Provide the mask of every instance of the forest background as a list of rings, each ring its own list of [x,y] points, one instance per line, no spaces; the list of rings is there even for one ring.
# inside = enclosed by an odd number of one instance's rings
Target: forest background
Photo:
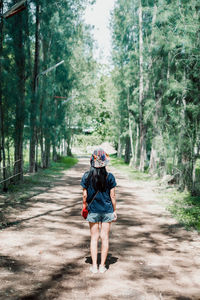
[[[72,155],[73,146],[97,145],[107,141],[113,144],[119,157],[132,168],[161,178],[167,176],[169,183],[175,184],[180,191],[188,191],[195,199],[195,204],[199,206],[200,186],[200,103],[199,99],[200,79],[200,56],[199,52],[200,40],[200,6],[197,0],[136,0],[116,0],[109,24],[112,31],[112,65],[103,65],[94,58],[95,43],[91,33],[91,26],[85,24],[83,16],[86,7],[96,1],[65,0],[57,1],[36,0],[20,1],[19,11],[11,16],[4,15],[19,1],[0,0],[1,21],[0,26],[0,148],[0,186],[2,191],[7,192],[12,185],[22,181],[25,173],[33,173],[42,168],[48,168],[52,161],[57,161],[61,156]]]

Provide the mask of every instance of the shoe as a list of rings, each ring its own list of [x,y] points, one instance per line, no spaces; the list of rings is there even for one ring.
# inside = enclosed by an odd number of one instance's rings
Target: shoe
[[[108,269],[104,266],[101,266],[100,264],[99,269],[100,274],[101,273],[105,273],[107,270]]]
[[[94,273],[94,274],[98,273],[98,268],[97,267],[91,266],[90,268],[90,272]]]

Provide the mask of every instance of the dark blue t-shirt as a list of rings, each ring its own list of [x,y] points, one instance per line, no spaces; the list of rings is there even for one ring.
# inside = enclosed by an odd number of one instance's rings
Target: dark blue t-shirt
[[[110,194],[110,190],[116,186],[116,181],[114,176],[112,173],[108,173],[107,180],[107,185],[106,190],[105,192],[101,192],[99,191],[95,197],[96,193],[95,189],[93,188],[91,180],[90,181],[87,186],[87,178],[89,174],[89,172],[85,172],[83,176],[81,182],[81,186],[86,189],[87,189],[87,202],[90,202],[93,198],[95,195],[94,201],[93,199],[92,203],[88,205],[88,210],[89,212],[98,213],[111,213],[113,212],[113,208],[111,199]]]

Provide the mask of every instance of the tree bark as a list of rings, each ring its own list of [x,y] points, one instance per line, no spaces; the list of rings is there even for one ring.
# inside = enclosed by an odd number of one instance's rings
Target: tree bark
[[[44,122],[44,112],[45,104],[46,90],[47,86],[46,84],[46,80],[43,80],[42,83],[42,95],[40,99],[39,112],[39,138],[41,154],[41,164],[42,168],[45,168],[46,163],[45,160],[45,154],[44,139],[45,133]],[[43,57],[45,57],[44,50],[44,46],[43,49]],[[45,58],[44,59],[45,61]]]
[[[133,138],[132,123],[130,113],[129,116],[129,131],[130,141],[131,157],[129,165],[132,167],[134,166],[134,151]]]
[[[7,151],[7,162],[8,168],[7,166],[7,171],[10,177],[11,175],[10,168],[11,164],[10,155],[10,150],[9,139],[7,139],[5,147]]]
[[[137,123],[136,136],[135,150],[134,165],[137,166],[137,164],[139,149],[138,150],[139,146],[139,126]]]
[[[42,167],[45,168],[47,167],[46,163],[47,161],[49,165],[48,159],[45,158],[49,155],[44,152],[49,148],[45,146],[44,145],[44,140],[46,144],[46,139],[48,139],[48,128],[47,130],[48,122],[46,117],[45,119],[45,113],[48,117],[49,113],[49,109],[47,101],[47,81],[45,77],[44,77],[41,84],[42,88],[40,100],[39,109],[39,130],[41,154],[41,159]],[[42,46],[42,52],[43,58],[42,65],[44,69],[47,69],[48,65],[49,57],[49,52],[51,40],[49,38],[48,34],[44,35],[43,35],[41,42]]]
[[[149,49],[148,53],[149,51],[149,60],[147,76],[146,81],[145,94],[147,94],[149,90],[150,80],[151,76],[150,78],[150,71],[151,73],[153,63],[152,52],[154,37],[154,29],[156,20],[157,12],[157,6],[155,2],[153,10],[152,25],[152,29],[150,41]]]
[[[132,124],[131,116],[130,107],[130,92],[128,89],[127,104],[128,112],[129,128],[130,144],[130,151],[131,149],[130,153],[131,155],[130,164],[128,165],[133,166],[134,156],[134,150],[133,139]]]
[[[149,173],[152,174],[155,172],[157,166],[156,164],[157,152],[154,146],[154,144],[152,144],[151,152],[150,161],[149,169]]]
[[[44,112],[45,99],[46,93],[46,80],[43,80],[42,83],[42,95],[40,99],[39,112],[40,116],[39,117],[39,139],[40,143],[41,157],[41,167],[44,168],[46,164],[45,161],[45,156],[44,139],[44,120],[43,116]],[[43,49],[43,57],[44,55],[44,47]]]
[[[140,162],[139,169],[140,171],[144,171],[145,162],[146,156],[146,130],[144,122],[144,86],[143,61],[143,34],[142,30],[143,30],[142,10],[142,5],[141,0],[139,0],[139,12],[138,10],[139,16],[139,57],[140,73],[139,92],[139,117],[140,127],[139,125],[140,133]]]
[[[53,147],[53,151],[52,155],[53,157],[52,156],[53,160],[54,161],[56,162],[57,160],[57,155],[56,146],[54,142]]]
[[[170,76],[170,50],[168,53],[168,60],[167,73],[167,82],[169,82]]]
[[[157,156],[157,151],[156,138],[160,133],[160,135],[162,134],[160,130],[159,131],[158,117],[160,106],[158,105],[160,102],[159,96],[160,97],[162,96],[160,95],[156,95],[155,97],[156,107],[155,112],[153,116],[153,126],[152,141],[151,152],[150,159],[149,170],[150,174],[156,173],[155,172],[157,168],[157,162],[156,164]]]
[[[117,157],[120,158],[122,157],[122,144],[121,139],[119,136],[118,143],[118,148],[117,153]]]
[[[45,136],[45,166],[43,167],[48,168],[50,164],[50,147],[51,149],[50,138],[48,134]]]
[[[129,163],[130,161],[130,147],[131,149],[130,144],[130,137],[128,136],[126,137],[125,152],[125,158],[124,159],[125,163]]]
[[[35,39],[35,53],[34,64],[33,85],[33,95],[31,101],[31,106],[30,127],[31,134],[30,141],[30,147],[29,164],[30,172],[35,172],[35,156],[36,136],[36,122],[37,114],[36,116],[37,106],[37,99],[38,95],[37,90],[37,77],[39,70],[39,55],[40,43],[39,39],[40,23],[40,5],[39,0],[36,0],[36,18]]]
[[[43,131],[44,130],[40,131],[40,143],[41,157],[41,167],[44,168],[45,168],[45,159],[44,144],[44,138]]]
[[[63,141],[63,153],[61,153],[65,156],[67,156],[67,143],[65,138]]]
[[[186,188],[188,172],[187,171],[189,162],[188,153],[188,138],[186,132],[186,121],[185,123],[186,117],[186,103],[185,96],[186,91],[184,89],[183,91],[182,100],[181,119],[181,130],[179,135],[178,146],[178,168],[181,172],[179,178],[179,185],[181,190],[183,190]],[[184,81],[186,75],[184,71]]]
[[[15,57],[17,74],[17,78],[18,84],[17,82],[18,91],[17,95],[18,95],[16,103],[15,122],[15,158],[14,173],[20,175],[15,176],[15,181],[23,180],[23,134],[24,130],[25,112],[25,92],[26,72],[25,59],[26,57],[24,49],[25,43],[25,35],[23,31],[23,27],[29,26],[23,20],[24,16],[21,14],[19,14],[14,17],[15,18],[13,34],[14,45]]]
[[[1,16],[0,21],[0,79],[1,77],[0,84],[0,166],[2,160],[3,176],[3,180],[6,180],[6,165],[5,148],[5,144],[4,125],[4,111],[3,102],[2,83],[2,62],[3,46],[3,19]],[[3,12],[3,0],[1,0],[0,3],[0,13],[2,16]],[[7,191],[7,183],[8,182],[4,181],[3,186],[3,190],[6,191]]]

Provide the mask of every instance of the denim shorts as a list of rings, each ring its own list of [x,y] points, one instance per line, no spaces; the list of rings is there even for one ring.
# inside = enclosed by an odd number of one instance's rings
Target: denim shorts
[[[95,213],[89,212],[89,213],[86,220],[92,223],[105,222],[112,222],[114,219],[114,213]]]

